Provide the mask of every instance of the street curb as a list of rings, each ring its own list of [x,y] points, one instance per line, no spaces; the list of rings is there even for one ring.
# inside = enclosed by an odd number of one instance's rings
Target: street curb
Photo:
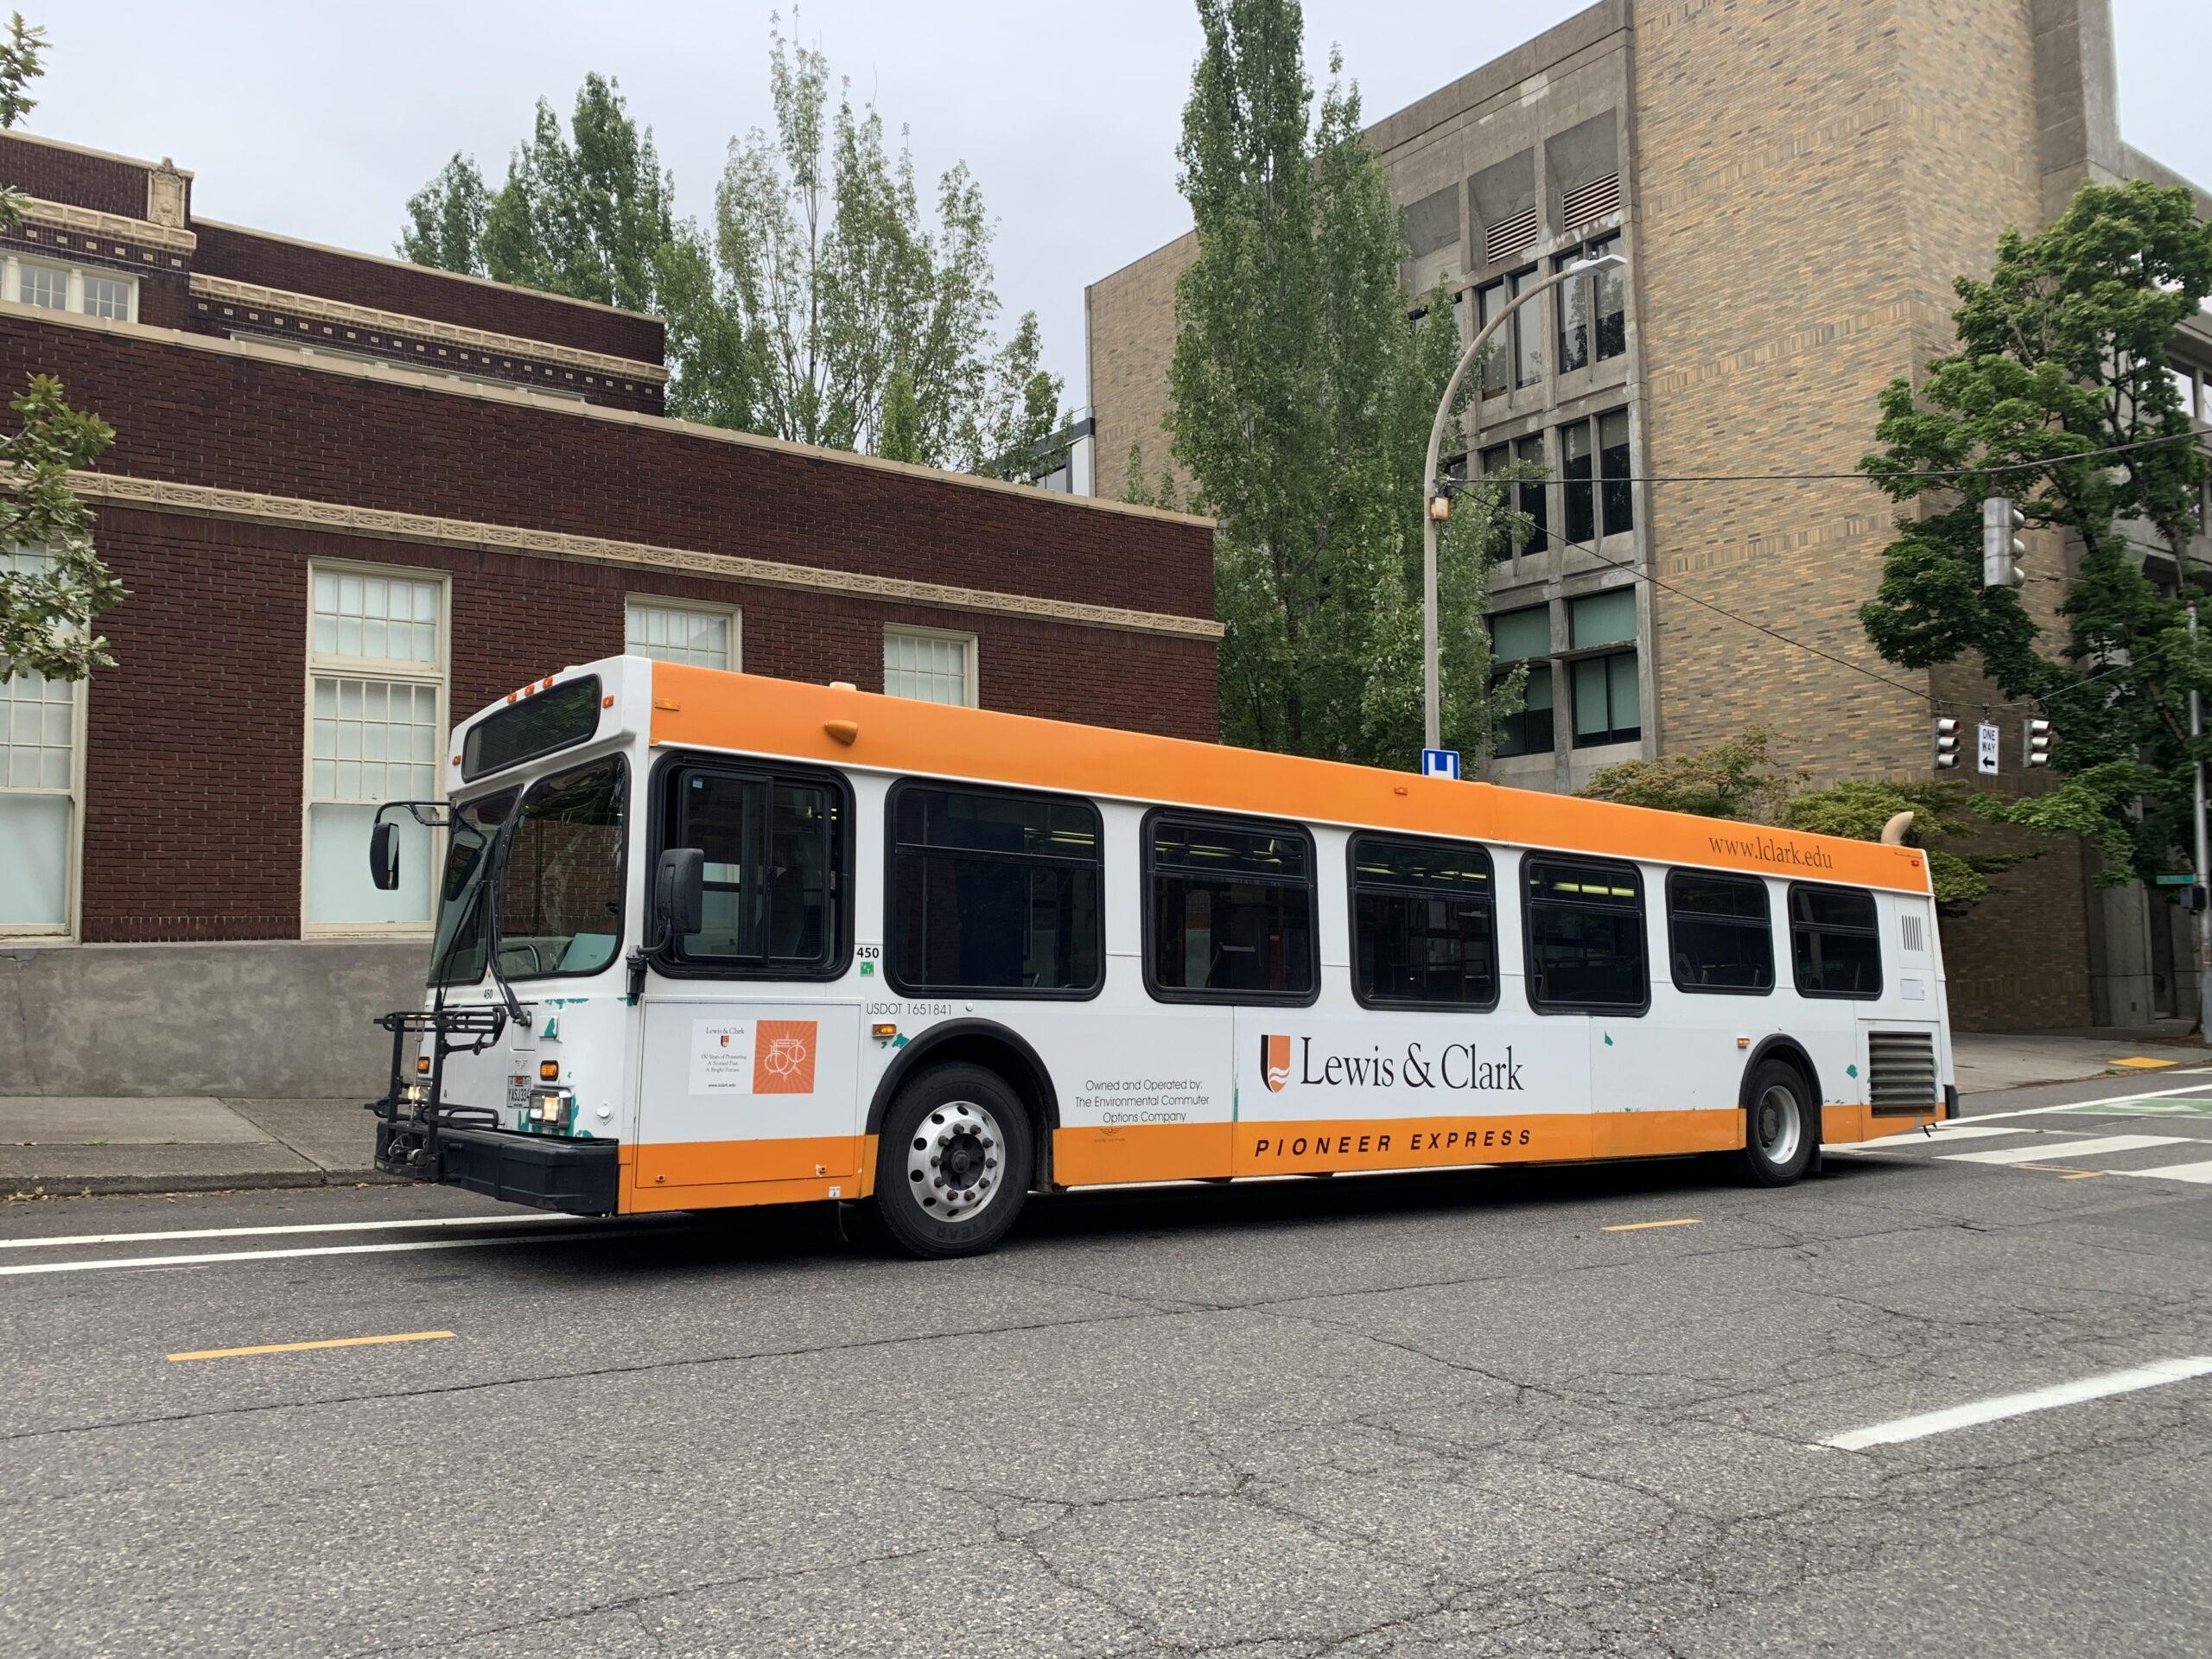
[[[329,1186],[404,1184],[406,1179],[372,1169],[260,1172],[168,1176],[120,1175],[75,1178],[66,1176],[39,1177],[32,1185],[12,1185],[0,1195],[0,1200],[26,1200],[92,1196],[149,1195],[276,1190],[302,1190]]]

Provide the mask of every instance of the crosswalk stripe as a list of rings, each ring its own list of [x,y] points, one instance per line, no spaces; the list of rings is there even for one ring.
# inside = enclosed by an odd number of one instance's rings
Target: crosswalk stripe
[[[1944,1155],[1944,1160],[2004,1165],[2038,1162],[2050,1159],[2062,1159],[2071,1164],[2082,1159],[2183,1142],[2188,1137],[2154,1135],[2124,1135],[2082,1140],[2040,1136],[2033,1145]]]
[[[1906,1151],[1945,1142],[1993,1136],[2032,1135],[2040,1132],[2024,1126],[1997,1127],[1963,1125],[1939,1128],[1930,1136],[1907,1134],[1859,1142],[1823,1146],[1823,1154],[1857,1154],[1890,1151]]]
[[[2212,1160],[2156,1167],[2104,1172],[2109,1173],[2155,1178],[2190,1183],[2212,1185]]]

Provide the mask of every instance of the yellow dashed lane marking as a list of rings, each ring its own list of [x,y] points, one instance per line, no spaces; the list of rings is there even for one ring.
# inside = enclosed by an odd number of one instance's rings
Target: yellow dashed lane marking
[[[450,1338],[455,1334],[449,1331],[429,1331],[415,1332],[337,1338],[171,1353],[165,1357],[171,1362],[184,1362],[368,1345],[375,1345]]]
[[[1612,1232],[1676,1227],[1685,1225],[1701,1224],[1701,1218],[1677,1218],[1673,1219],[1608,1225],[1601,1228],[1603,1231]]]

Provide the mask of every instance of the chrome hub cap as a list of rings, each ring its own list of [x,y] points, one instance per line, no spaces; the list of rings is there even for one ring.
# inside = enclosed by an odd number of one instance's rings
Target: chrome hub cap
[[[1787,1165],[1794,1160],[1802,1132],[1802,1112],[1799,1103],[1790,1089],[1778,1084],[1764,1090],[1755,1107],[1753,1128],[1760,1150],[1776,1165]]]
[[[989,1205],[1003,1185],[1003,1136],[992,1114],[974,1102],[954,1100],[932,1109],[917,1127],[907,1150],[908,1179],[920,1209],[932,1218],[950,1222],[968,1222]]]

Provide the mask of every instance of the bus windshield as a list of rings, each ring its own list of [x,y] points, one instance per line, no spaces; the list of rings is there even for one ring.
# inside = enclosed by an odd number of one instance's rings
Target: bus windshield
[[[626,769],[620,757],[611,757],[541,779],[519,794],[512,788],[456,806],[440,896],[441,906],[432,957],[432,984],[474,984],[487,968],[486,940],[496,936],[499,971],[509,980],[596,973],[613,962],[620,949],[626,813]],[[487,904],[487,884],[496,879],[497,903]]]

